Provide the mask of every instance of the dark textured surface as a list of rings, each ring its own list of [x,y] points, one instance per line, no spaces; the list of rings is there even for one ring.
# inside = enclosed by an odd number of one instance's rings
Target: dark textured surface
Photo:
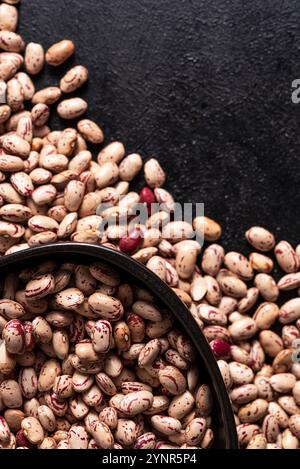
[[[291,103],[291,82],[300,76],[300,13],[298,0],[209,0],[25,0],[21,7],[21,30],[26,40],[41,42],[46,48],[53,42],[65,37],[73,39],[77,46],[76,57],[68,62],[68,66],[75,62],[87,65],[91,73],[90,84],[78,94],[87,97],[90,105],[89,117],[96,119],[103,127],[108,139],[121,139],[126,145],[128,151],[140,151],[144,158],[156,156],[168,172],[168,187],[180,202],[205,202],[207,216],[213,216],[224,225],[224,242],[228,248],[241,248],[244,229],[253,224],[262,224],[276,231],[277,235],[297,243],[300,224],[299,211],[300,196],[298,190],[300,161],[299,138],[300,106]],[[52,84],[57,81],[62,72],[47,71],[40,83]]]

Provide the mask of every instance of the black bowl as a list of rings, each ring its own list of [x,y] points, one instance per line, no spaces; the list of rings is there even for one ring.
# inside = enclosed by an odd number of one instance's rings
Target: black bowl
[[[30,267],[50,259],[59,262],[72,262],[88,264],[97,260],[103,260],[118,268],[137,284],[143,285],[153,293],[161,302],[167,308],[174,314],[183,331],[192,341],[199,354],[199,366],[202,381],[208,383],[211,387],[214,397],[213,428],[215,439],[214,448],[223,448],[230,449],[238,447],[236,429],[233,414],[228,396],[219,370],[210,348],[205,338],[194,319],[186,307],[169,287],[147,268],[124,254],[105,247],[78,243],[58,243],[60,244],[42,246],[19,252],[0,258],[0,276],[4,275],[10,272],[17,272],[24,268]]]

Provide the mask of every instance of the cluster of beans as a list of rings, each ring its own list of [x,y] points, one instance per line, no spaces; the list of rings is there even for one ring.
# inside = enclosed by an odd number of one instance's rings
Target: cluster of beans
[[[200,449],[209,448],[214,441],[211,427],[212,396],[208,385],[200,382],[194,347],[174,326],[172,314],[158,306],[153,295],[143,288],[122,282],[119,274],[106,263],[96,262],[89,266],[66,263],[59,266],[50,261],[36,267],[24,270],[18,275],[10,275],[5,279],[3,298],[0,302],[0,327],[3,339],[0,348],[0,448],[19,449],[120,449],[124,448],[145,449]]]

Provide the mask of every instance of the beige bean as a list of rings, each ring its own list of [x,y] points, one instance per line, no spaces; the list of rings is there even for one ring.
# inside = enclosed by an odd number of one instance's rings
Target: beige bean
[[[231,391],[230,396],[231,401],[235,404],[240,405],[246,404],[250,402],[251,402],[257,398],[258,394],[257,388],[255,384],[247,384],[240,386]]]
[[[108,264],[104,262],[96,262],[90,265],[90,272],[93,277],[97,280],[108,286],[115,287],[119,285],[120,283],[120,276],[118,272]]]
[[[240,277],[243,280],[247,281],[252,279],[253,275],[253,270],[251,266],[251,265],[246,257],[237,252],[231,251],[226,254],[224,259],[224,263],[229,270]]]
[[[151,423],[154,428],[165,435],[170,436],[178,434],[181,430],[182,427],[180,421],[171,417],[169,417],[161,415],[156,415],[151,417]]]
[[[265,252],[270,251],[274,248],[275,244],[275,239],[272,233],[261,227],[256,226],[252,226],[245,234],[246,238],[249,243],[257,250]]]
[[[247,446],[247,450],[256,449],[254,450],[261,449],[267,449],[267,441],[265,436],[261,434],[256,434],[251,440]]]
[[[230,374],[234,384],[239,385],[243,385],[252,383],[254,376],[254,374],[252,370],[249,366],[236,362],[230,362],[229,365]]]
[[[23,171],[24,167],[24,161],[19,157],[11,155],[6,154],[2,148],[0,151],[0,171],[7,172],[9,173],[14,172]]]
[[[280,351],[279,351],[275,358],[274,359],[272,365],[272,367],[275,373],[287,372],[290,369],[292,361],[293,355],[293,350],[289,349],[284,349]]]
[[[165,182],[166,176],[158,161],[156,159],[152,158],[145,163],[144,167],[144,171],[145,179],[148,185],[152,188],[162,187],[163,186]]]
[[[66,358],[67,358],[69,351],[69,341],[67,332],[63,330],[55,330],[53,333],[52,342],[53,348],[55,352],[57,357],[62,360]]]
[[[2,3],[0,7],[0,29],[2,30],[11,31],[15,32],[17,28],[18,22],[18,11],[16,7],[8,4]]]
[[[286,395],[278,398],[278,403],[288,415],[299,414],[300,412],[300,410],[296,403],[295,399],[291,396]]]
[[[22,405],[23,400],[20,387],[18,383],[12,379],[7,379],[9,380],[4,380],[0,385],[0,392],[1,398],[3,402],[6,407],[11,409],[20,408]]]
[[[292,273],[296,272],[299,268],[300,262],[296,253],[292,246],[286,241],[281,241],[276,245],[274,250],[277,261],[281,268],[287,273]]]
[[[60,224],[57,234],[59,238],[65,238],[69,237],[75,230],[78,219],[78,214],[73,212],[66,215]]]
[[[238,416],[241,422],[244,423],[254,423],[260,420],[266,415],[268,408],[268,402],[262,399],[257,399],[252,402],[240,408],[238,412]]]
[[[272,259],[260,253],[259,253],[254,252],[249,255],[249,259],[252,267],[255,270],[262,273],[270,273],[273,269],[274,265]]]
[[[300,339],[300,333],[296,326],[291,325],[287,325],[282,328],[281,335],[281,337],[283,341],[284,346],[287,348],[292,348],[295,340]]]
[[[119,167],[119,175],[121,180],[126,181],[132,181],[137,174],[138,174],[141,169],[143,164],[141,156],[138,154],[131,154],[124,158]]]
[[[21,426],[23,431],[24,435],[30,442],[31,443],[36,445],[41,443],[44,439],[44,432],[43,428],[37,418],[33,417],[26,417],[22,422]]]
[[[147,410],[152,406],[153,400],[153,394],[148,391],[138,391],[136,392],[128,393],[120,402],[118,409],[124,414],[129,417],[133,417]]]
[[[267,301],[276,301],[279,295],[279,290],[274,279],[271,276],[264,273],[261,273],[255,276],[254,282],[260,293]]]
[[[288,429],[286,429],[282,434],[282,448],[285,449],[299,449],[299,441],[297,437],[293,435],[291,431]]]
[[[70,429],[68,435],[68,446],[70,449],[74,449],[78,450],[87,449],[88,447],[89,437],[84,427],[80,425],[74,424]]]
[[[206,420],[202,418],[194,418],[189,424],[186,428],[185,431],[185,435],[186,443],[190,445],[199,445],[202,440],[204,436],[206,429]]]
[[[11,184],[14,189],[22,196],[27,197],[31,195],[34,189],[34,187],[31,179],[29,175],[28,175],[24,172],[17,172],[11,176]]]
[[[282,349],[283,351],[283,344],[281,339],[277,334],[272,331],[268,330],[264,330],[260,332],[259,336],[259,340],[265,352],[266,353],[271,357],[275,357]]]
[[[294,387],[296,383],[296,379],[294,375],[290,373],[279,373],[275,375],[273,375],[270,379],[270,383],[273,389],[277,392],[282,394],[291,392]]]
[[[300,287],[300,272],[296,272],[298,273],[294,273],[288,274],[282,277],[279,281],[277,285],[280,291],[287,291],[295,289]]]
[[[176,269],[178,273],[179,276],[183,279],[189,279],[194,271],[196,263],[197,257],[197,253],[196,249],[191,249],[187,247],[179,249],[176,255]]]
[[[47,51],[45,57],[48,64],[54,66],[58,66],[64,63],[75,51],[75,47],[73,42],[65,39],[52,45]]]
[[[53,432],[56,428],[57,424],[55,415],[49,407],[45,405],[41,405],[38,409],[38,418],[42,426],[46,431]]]
[[[223,360],[218,360],[218,362],[217,363],[223,379],[226,388],[228,391],[231,387],[232,385],[232,380],[228,363]]]
[[[87,102],[80,98],[72,98],[63,101],[58,105],[57,110],[58,113],[61,118],[69,120],[70,119],[74,119],[79,117],[87,111],[88,106]]]
[[[9,354],[6,349],[5,343],[3,342],[1,343],[0,344],[0,372],[4,375],[9,375],[14,369],[16,365],[16,360],[13,355]],[[0,396],[1,398],[1,394],[0,392]]]
[[[25,101],[31,100],[33,96],[35,93],[35,87],[31,79],[27,73],[22,72],[18,72],[18,73],[15,77],[19,82],[21,86],[23,92],[23,96]]]
[[[7,82],[7,84],[6,99],[7,103],[13,112],[15,112],[22,111],[24,107],[24,94],[23,89],[21,83],[16,79],[18,78],[13,78]]]
[[[1,416],[0,417],[0,445],[5,445],[9,444],[9,443],[11,436],[10,428],[8,424],[5,419]]]
[[[300,299],[299,297],[288,301],[281,306],[279,313],[279,322],[282,324],[288,324],[297,320],[300,318]]]
[[[40,374],[38,380],[38,387],[39,391],[43,392],[51,390],[57,377],[61,374],[61,367],[59,361],[54,359],[50,359],[44,363],[41,369]]]
[[[39,316],[37,316],[32,322],[32,332],[36,342],[37,342],[41,344],[48,344],[51,342],[52,338],[52,332],[51,328],[47,322],[43,317]]]
[[[41,206],[45,205],[49,205],[53,202],[57,195],[57,191],[55,187],[51,184],[47,184],[49,185],[43,185],[34,190],[31,195],[32,199],[36,205]]]
[[[50,109],[47,105],[43,103],[39,103],[32,107],[31,114],[32,122],[36,127],[41,127],[46,124],[49,119],[50,115]]]
[[[224,294],[231,296],[235,298],[244,298],[247,294],[247,285],[240,279],[229,271],[224,269],[219,272],[217,276],[217,280]]]
[[[11,184],[7,183],[1,183],[0,186],[0,194],[4,201],[10,204],[22,204],[24,203],[24,199]]]
[[[118,180],[119,174],[119,169],[116,163],[112,162],[106,162],[108,163],[103,163],[95,173],[95,178],[96,184],[99,189],[102,189],[113,184]]]
[[[289,419],[289,428],[295,437],[296,436],[299,441],[300,434],[300,415],[294,414],[296,415],[292,415]]]
[[[60,86],[61,90],[65,93],[69,93],[73,92],[85,84],[88,79],[89,74],[87,68],[83,66],[79,65],[69,70],[63,77],[60,82]],[[102,143],[103,137],[101,141],[91,142],[94,143]],[[84,138],[86,138],[84,132],[79,131],[83,134]]]
[[[256,334],[257,330],[257,325],[253,318],[247,317],[244,318],[234,322],[228,329],[231,336],[234,340],[246,340],[252,337]]]
[[[203,417],[207,417],[211,414],[213,406],[213,400],[211,392],[209,386],[206,384],[201,384],[196,393],[195,398],[196,406],[200,415]]]
[[[180,420],[187,416],[188,413],[191,412],[195,404],[195,400],[193,396],[190,391],[186,391],[180,395],[175,396],[170,403],[168,409],[168,415],[173,418]],[[163,407],[162,405],[158,410],[158,412],[163,412]]]
[[[39,233],[35,235],[30,237],[28,241],[28,246],[30,247],[39,246],[47,244],[52,244],[56,242],[58,238],[56,234],[51,231],[44,231],[46,232]]]
[[[18,319],[23,317],[26,313],[24,307],[19,303],[15,301],[7,299],[8,300],[2,299],[4,300],[0,300],[0,314],[9,319]]]
[[[17,72],[23,63],[24,59],[19,53],[2,52],[0,58],[0,79],[6,81],[13,77]],[[9,126],[6,130],[12,130]],[[11,119],[15,120],[17,118],[11,118],[10,121],[11,123]]]
[[[114,443],[114,439],[112,434],[108,426],[102,422],[98,421],[92,424],[91,433],[97,444],[100,448],[107,449],[112,448]],[[125,437],[125,442],[129,437],[129,433],[133,433],[134,438],[135,436],[130,426],[126,425],[122,426],[122,419],[118,419],[118,426],[115,435],[116,439],[118,440],[122,439],[121,435]],[[134,425],[135,426],[134,422],[132,422]],[[131,442],[131,439],[128,440]],[[119,427],[123,427],[122,429]],[[126,421],[129,422],[131,421]]]
[[[27,299],[38,299],[42,298],[46,296],[53,291],[55,284],[54,277],[50,274],[44,274],[46,275],[39,276],[32,280],[28,282],[26,286],[25,293]]]
[[[244,349],[243,348],[236,345],[232,345],[230,349],[230,353],[232,360],[245,365],[249,365],[251,362],[250,358],[250,354]]]
[[[241,299],[238,303],[238,311],[242,314],[243,314],[249,311],[255,304],[258,298],[259,294],[259,289],[255,287],[251,288],[249,288],[245,297]]]
[[[287,428],[288,426],[289,421],[287,413],[284,410],[278,403],[274,402],[270,402],[269,405],[268,410],[269,414],[273,415],[278,423],[279,427],[282,429]]]
[[[17,319],[15,319],[6,323],[2,333],[2,338],[4,339],[7,351],[12,354],[22,355],[25,350],[25,333],[22,322]]]
[[[76,171],[72,170],[66,170],[54,175],[51,180],[51,182],[57,189],[58,190],[64,190],[69,182],[73,180],[77,180],[78,178],[78,174]],[[65,158],[66,158],[64,155],[60,155],[60,157]],[[55,159],[57,156],[56,154]]]
[[[8,105],[4,104],[0,106],[0,124],[1,124],[7,121],[10,117],[11,113],[11,109]]]
[[[221,226],[215,221],[210,218],[204,216],[202,217],[196,217],[193,221],[193,227],[198,236],[206,241],[214,242],[221,238],[222,232]]]
[[[264,418],[262,428],[263,433],[265,436],[268,443],[275,443],[280,432],[280,430],[279,425],[275,416],[269,414]]]
[[[116,321],[120,320],[123,315],[124,311],[123,307],[119,300],[113,297],[100,293],[95,293],[89,297],[88,301],[89,307],[90,305],[91,310],[100,316],[104,319],[107,319],[111,321]]]
[[[61,91],[58,87],[52,86],[53,87],[48,87],[41,90],[35,93],[32,99],[32,104],[36,105],[37,104],[44,104],[48,106],[53,104],[59,100],[61,96]]]
[[[115,141],[106,146],[98,155],[97,159],[99,164],[101,165],[107,162],[111,162],[118,163],[124,158],[125,154],[125,149],[124,145],[120,142]]]
[[[40,73],[44,66],[44,52],[43,47],[39,44],[31,42],[32,43],[28,43],[25,52],[25,56],[24,63],[26,71],[30,74],[33,75]]]
[[[255,312],[253,318],[255,321],[258,329],[263,330],[271,329],[269,328],[275,323],[278,318],[279,313],[279,309],[277,305],[274,303],[270,302],[266,302],[261,304]]]
[[[72,396],[74,392],[73,388],[72,377],[68,375],[60,375],[55,378],[53,386],[53,391],[57,394],[58,398],[64,399]]]
[[[115,324],[113,334],[115,346],[118,350],[125,352],[125,351],[129,350],[131,344],[130,331],[129,327],[125,321],[120,321]]]
[[[166,366],[165,368],[159,371],[158,376],[160,382],[171,394],[175,395],[179,395],[185,392],[187,384],[186,385],[186,380],[183,374],[176,368],[172,366]]]
[[[237,426],[237,430],[238,440],[241,447],[248,445],[253,438],[260,433],[260,429],[258,425],[247,423],[242,423],[244,424],[240,424]]]
[[[81,173],[89,168],[92,159],[92,155],[89,151],[85,151],[87,150],[79,152],[74,158],[73,157],[69,164],[69,170],[76,172],[77,174],[81,174]],[[85,181],[80,181],[83,182]]]
[[[227,296],[223,296],[218,306],[220,310],[226,314],[227,315],[235,311],[236,307],[237,307],[238,303],[237,299]]]
[[[297,381],[292,391],[295,401],[299,406],[300,404],[300,381]],[[294,371],[293,368],[292,371]],[[298,376],[297,379],[299,379]]]
[[[0,46],[4,51],[11,52],[21,52],[24,48],[25,44],[21,36],[12,31],[5,30],[1,30],[0,33]]]
[[[175,202],[173,197],[169,192],[162,188],[155,188],[154,191],[155,196],[157,203],[161,204],[161,209],[166,211],[167,212],[173,212],[175,207]]]
[[[75,129],[71,128],[66,128],[61,134],[58,140],[57,147],[57,149],[58,153],[62,154],[68,157],[70,157],[73,153],[76,145],[77,139],[77,132]]]
[[[132,306],[132,311],[136,314],[137,314],[144,319],[157,322],[157,321],[161,321],[163,319],[162,315],[158,309],[152,304],[148,302],[144,301],[136,301]]]
[[[227,324],[227,318],[225,314],[221,312],[218,308],[208,305],[204,304],[200,304],[197,308],[197,312],[199,316],[206,324],[224,326]]]
[[[193,237],[193,230],[192,226],[188,223],[183,221],[173,221],[175,222],[170,222],[164,226],[162,232],[163,238],[167,239],[168,240],[172,243],[177,243],[183,240],[189,239]]]
[[[138,359],[138,363],[140,367],[144,367],[152,365],[153,363],[157,358],[161,351],[161,342],[157,339],[152,339],[143,347],[139,354]]]

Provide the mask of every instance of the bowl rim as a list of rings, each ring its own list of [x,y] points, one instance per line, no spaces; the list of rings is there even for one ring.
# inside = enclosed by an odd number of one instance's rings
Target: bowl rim
[[[145,285],[169,308],[183,328],[186,334],[188,334],[201,357],[203,361],[214,388],[214,392],[218,397],[222,420],[224,427],[226,449],[233,449],[238,448],[238,442],[235,422],[231,405],[219,368],[207,341],[205,337],[188,309],[171,288],[144,265],[135,260],[126,254],[108,247],[101,245],[95,245],[84,243],[63,242],[55,244],[50,244],[31,248],[14,253],[0,258],[0,272],[2,276],[3,270],[15,265],[45,256],[53,254],[88,255],[97,259],[110,263],[114,266],[120,268]]]

